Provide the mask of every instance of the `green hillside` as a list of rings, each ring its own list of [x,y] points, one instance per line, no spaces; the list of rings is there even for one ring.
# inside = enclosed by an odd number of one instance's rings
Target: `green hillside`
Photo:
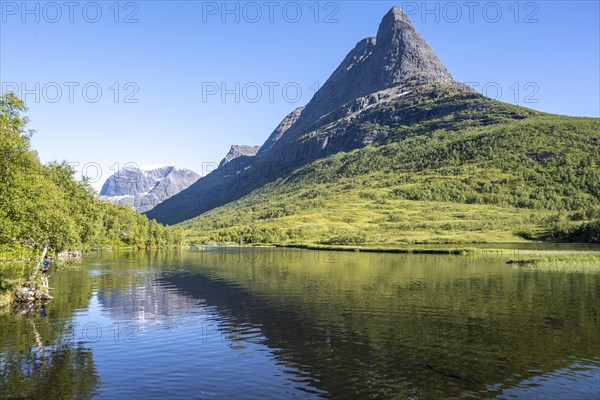
[[[598,242],[600,234],[600,144],[600,119],[567,117],[545,114],[465,94],[452,94],[458,105],[470,101],[471,107],[456,107],[456,111],[418,123],[399,127],[389,133],[385,142],[314,161],[240,199],[181,224],[196,242],[295,243],[366,243],[445,242],[509,242],[536,239],[550,239]],[[426,112],[428,103],[422,101],[418,106]],[[431,102],[439,109],[439,99]]]

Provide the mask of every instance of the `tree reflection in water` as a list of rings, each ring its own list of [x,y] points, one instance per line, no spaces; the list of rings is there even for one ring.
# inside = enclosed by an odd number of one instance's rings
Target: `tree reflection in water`
[[[3,396],[33,399],[48,399],[69,398],[86,399],[91,398],[96,394],[99,383],[99,377],[94,363],[92,350],[82,344],[70,343],[63,343],[56,346],[44,346],[35,322],[30,320],[33,332],[37,340],[36,346],[25,352],[10,352],[2,354],[0,361],[1,370],[0,375],[0,385]]]

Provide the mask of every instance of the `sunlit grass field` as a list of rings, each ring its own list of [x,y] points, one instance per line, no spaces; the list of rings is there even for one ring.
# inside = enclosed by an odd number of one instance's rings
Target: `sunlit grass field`
[[[370,244],[435,243],[474,243],[525,242],[524,233],[532,236],[543,232],[545,219],[552,213],[484,205],[473,205],[439,202],[428,202],[393,199],[383,201],[366,199],[360,195],[364,192],[352,193],[347,192],[338,194],[320,202],[318,207],[304,209],[294,214],[265,220],[253,221],[251,229],[242,224],[229,227],[240,231],[240,240],[245,243],[253,242],[252,231],[273,232],[273,242],[277,243],[276,231],[288,232],[291,237],[289,242],[343,244],[347,243]],[[193,242],[218,241],[220,229],[200,230],[190,229],[187,238]]]

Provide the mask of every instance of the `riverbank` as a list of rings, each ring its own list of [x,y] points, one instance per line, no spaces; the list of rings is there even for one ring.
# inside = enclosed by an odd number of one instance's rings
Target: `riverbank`
[[[5,246],[0,249],[0,308],[8,306],[12,303],[15,291],[27,284],[40,287],[40,274],[33,273],[41,256],[31,249],[19,246]],[[79,250],[68,250],[58,253],[48,253],[51,263],[51,273],[58,271],[69,270],[80,261],[97,258],[101,252],[135,251],[156,250],[176,250],[190,247],[181,245],[173,246],[151,246],[147,247],[133,246],[123,246],[111,245],[109,246],[97,247]]]
[[[37,280],[11,279],[0,278],[0,315],[7,313],[12,313],[16,312],[22,314],[27,313],[34,309],[37,305],[44,304],[48,301],[54,299],[50,293],[49,289],[38,284]]]

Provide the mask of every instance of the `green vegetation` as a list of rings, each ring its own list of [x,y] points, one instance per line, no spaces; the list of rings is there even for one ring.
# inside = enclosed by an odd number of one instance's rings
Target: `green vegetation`
[[[35,262],[48,251],[58,253],[62,251],[102,246],[124,246],[147,247],[180,245],[183,239],[181,231],[177,229],[167,228],[124,206],[119,206],[98,201],[94,192],[87,181],[79,182],[74,177],[74,170],[65,162],[54,162],[44,166],[30,147],[30,139],[33,132],[26,129],[28,120],[20,114],[26,110],[25,104],[13,94],[9,93],[0,98],[0,261]],[[10,287],[5,280],[0,291],[6,293]],[[27,280],[27,274],[24,270],[20,277]]]
[[[520,257],[519,259],[507,261],[508,263],[519,267],[531,268],[531,269],[552,271],[553,270],[600,273],[600,252],[593,252],[589,253],[578,253],[572,254],[566,253],[550,254],[546,253]]]
[[[479,98],[475,105],[488,110],[487,121],[477,120],[468,107],[455,106],[457,112],[399,128],[387,134],[387,141],[345,153],[339,153],[298,168],[288,176],[269,183],[241,199],[180,224],[197,243],[225,242],[264,243],[316,243],[340,245],[365,244],[504,242],[546,240],[600,242],[600,163],[600,119],[546,115],[510,105],[492,106],[498,102]],[[469,97],[453,94],[440,100],[447,108],[450,100],[474,102]]]
[[[412,254],[439,254],[464,255],[475,252],[476,250],[472,248],[451,247],[447,248],[422,248],[408,247],[402,248],[398,247],[366,246],[358,246],[319,244],[292,244],[284,246],[286,247],[313,250],[345,251],[364,252],[387,253]],[[490,249],[489,251],[497,252],[497,249]]]

